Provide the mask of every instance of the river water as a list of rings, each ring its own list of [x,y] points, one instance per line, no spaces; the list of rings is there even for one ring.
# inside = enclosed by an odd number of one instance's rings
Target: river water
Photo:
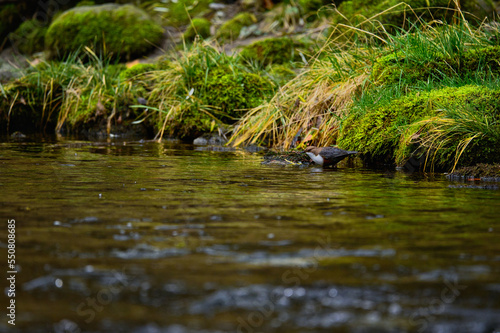
[[[0,215],[5,225],[0,232],[4,269],[7,273],[7,220],[16,219],[15,326],[8,324],[5,314],[0,324],[1,332],[165,332],[169,333],[254,332],[490,332],[500,332],[500,190],[469,188],[447,181],[443,175],[426,175],[348,167],[328,170],[312,167],[261,165],[262,155],[241,150],[226,151],[171,142],[161,143],[136,142],[96,143],[77,141],[50,141],[39,143],[0,143]],[[3,310],[9,305],[8,281],[4,280]]]

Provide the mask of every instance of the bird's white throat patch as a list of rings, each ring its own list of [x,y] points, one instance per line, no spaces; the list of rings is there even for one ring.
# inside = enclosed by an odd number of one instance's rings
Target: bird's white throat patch
[[[318,154],[319,155],[315,155],[314,153],[309,152],[305,153],[316,163],[322,165],[323,165],[324,162],[323,157],[322,157]]]

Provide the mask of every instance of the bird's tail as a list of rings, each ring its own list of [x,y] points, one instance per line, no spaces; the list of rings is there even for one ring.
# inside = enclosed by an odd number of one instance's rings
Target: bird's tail
[[[356,154],[359,152],[357,151],[348,151],[346,152],[350,155],[351,154]]]

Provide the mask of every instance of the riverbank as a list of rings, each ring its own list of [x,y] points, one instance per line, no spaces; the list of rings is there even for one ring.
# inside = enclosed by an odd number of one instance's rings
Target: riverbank
[[[133,53],[123,53],[121,59],[101,48],[86,47],[78,52],[67,51],[62,59],[52,57],[54,41],[50,43],[50,50],[32,59],[31,66],[23,70],[18,78],[8,80],[1,85],[0,126],[6,132],[40,132],[78,135],[88,138],[140,136],[158,139],[168,135],[189,141],[206,133],[217,133],[229,138],[229,145],[257,144],[286,150],[314,144],[318,146],[337,145],[345,149],[360,151],[365,163],[398,166],[412,164],[420,170],[451,170],[483,163],[500,163],[499,103],[500,99],[499,52],[500,29],[495,21],[487,20],[479,24],[476,18],[494,15],[494,8],[462,7],[419,8],[421,16],[411,16],[414,10],[408,6],[362,8],[348,1],[336,8],[316,7],[303,1],[294,15],[284,15],[294,7],[287,4],[249,6],[242,3],[218,6],[207,3],[207,11],[193,10],[196,20],[179,22],[157,17],[149,8],[140,9],[152,19],[175,26],[178,32],[165,52],[154,51],[154,58],[144,55],[134,60]],[[434,19],[430,24],[422,21],[430,17],[454,22],[448,25]],[[350,17],[349,25],[343,20]]]

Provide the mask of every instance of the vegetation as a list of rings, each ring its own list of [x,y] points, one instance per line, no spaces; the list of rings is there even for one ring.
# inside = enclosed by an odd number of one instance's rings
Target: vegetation
[[[212,0],[178,0],[176,1],[142,1],[144,9],[153,16],[159,16],[166,27],[167,26],[181,27],[189,25],[193,17],[194,19],[209,11],[209,5]]]
[[[26,54],[32,54],[36,52],[41,52],[44,48],[44,41],[47,28],[43,23],[35,19],[31,19],[23,22],[15,31],[9,35],[10,41],[21,53]]]
[[[258,63],[261,65],[278,64],[282,64],[300,60],[300,57],[298,48],[303,47],[304,43],[299,42],[287,37],[281,37],[277,38],[269,38],[257,41],[246,46],[241,51],[241,57],[245,60]]]
[[[355,1],[343,1],[339,6],[338,11],[341,15],[334,15],[334,23],[343,25],[352,26],[369,31],[376,31],[383,33],[387,31],[396,32],[402,28],[409,29],[414,22],[424,25],[428,23],[432,24],[442,22],[449,22],[466,19],[474,22],[479,21],[480,23],[485,16],[493,17],[494,9],[492,2],[487,2],[481,3],[475,0],[456,1],[442,0],[413,0]]]
[[[225,22],[218,30],[216,34],[217,41],[225,42],[232,41],[238,38],[243,27],[249,26],[257,22],[256,16],[248,12],[244,12],[237,15],[231,19]]]
[[[124,58],[128,59],[148,53],[162,38],[163,30],[160,25],[151,20],[147,13],[140,9],[131,5],[125,5],[105,4],[107,5],[77,7],[63,13],[52,22],[46,34],[46,46],[52,57],[57,58],[64,58],[85,46],[92,47],[97,54],[105,56],[110,55],[116,58]]]
[[[209,20],[204,18],[194,18],[190,23],[190,24],[184,33],[183,36],[186,41],[192,41],[198,36],[202,38],[206,38],[210,37],[210,30],[211,24]]]
[[[117,83],[117,79],[121,66],[113,65],[99,58],[89,50],[87,50],[90,62],[84,63],[74,55],[63,62],[44,62],[28,70],[24,76],[8,85],[3,90],[5,98],[1,106],[1,123],[3,128],[8,127],[9,131],[21,130],[25,131],[36,130],[45,132],[56,128],[60,130],[64,127],[68,130],[75,132],[79,129],[89,126],[104,119],[109,120],[108,129],[109,135],[110,122],[114,117],[118,118],[118,105],[126,105],[122,99],[128,97]]]
[[[416,92],[392,101],[369,112],[358,114],[354,113],[345,119],[338,140],[339,144],[346,148],[366,152],[373,161],[389,163],[395,161],[399,164],[403,164],[414,154],[426,154],[431,164],[440,167],[447,167],[454,166],[464,149],[470,144],[466,159],[462,159],[462,163],[474,163],[475,158],[499,159],[499,153],[495,154],[497,148],[490,145],[500,138],[497,127],[487,125],[494,124],[500,120],[496,112],[500,105],[497,101],[500,96],[500,90],[492,90],[487,87],[475,86],[450,87],[424,92]]]
[[[498,105],[499,80],[498,69],[499,53],[496,44],[498,29],[496,23],[473,28],[465,20],[456,25],[428,25],[412,26],[410,30],[376,36],[367,31],[352,30],[355,36],[347,40],[341,34],[326,43],[315,61],[298,76],[287,84],[267,103],[247,113],[241,120],[230,142],[236,145],[247,143],[271,143],[277,147],[290,148],[297,140],[303,144],[328,145],[337,144],[343,148],[362,151],[365,161],[403,165],[412,157],[426,156],[426,167],[445,169],[461,165],[471,165],[480,161],[497,162],[500,155],[496,147],[500,144]]]
[[[209,44],[196,44],[172,62],[168,70],[156,72],[147,79],[156,82],[152,90],[150,99],[160,112],[160,116],[161,136],[165,130],[170,134],[174,134],[181,137],[194,137],[217,128],[223,128],[225,124],[232,124],[243,114],[245,110],[259,105],[274,91],[271,82],[253,73],[240,62],[238,57],[227,55]]]

